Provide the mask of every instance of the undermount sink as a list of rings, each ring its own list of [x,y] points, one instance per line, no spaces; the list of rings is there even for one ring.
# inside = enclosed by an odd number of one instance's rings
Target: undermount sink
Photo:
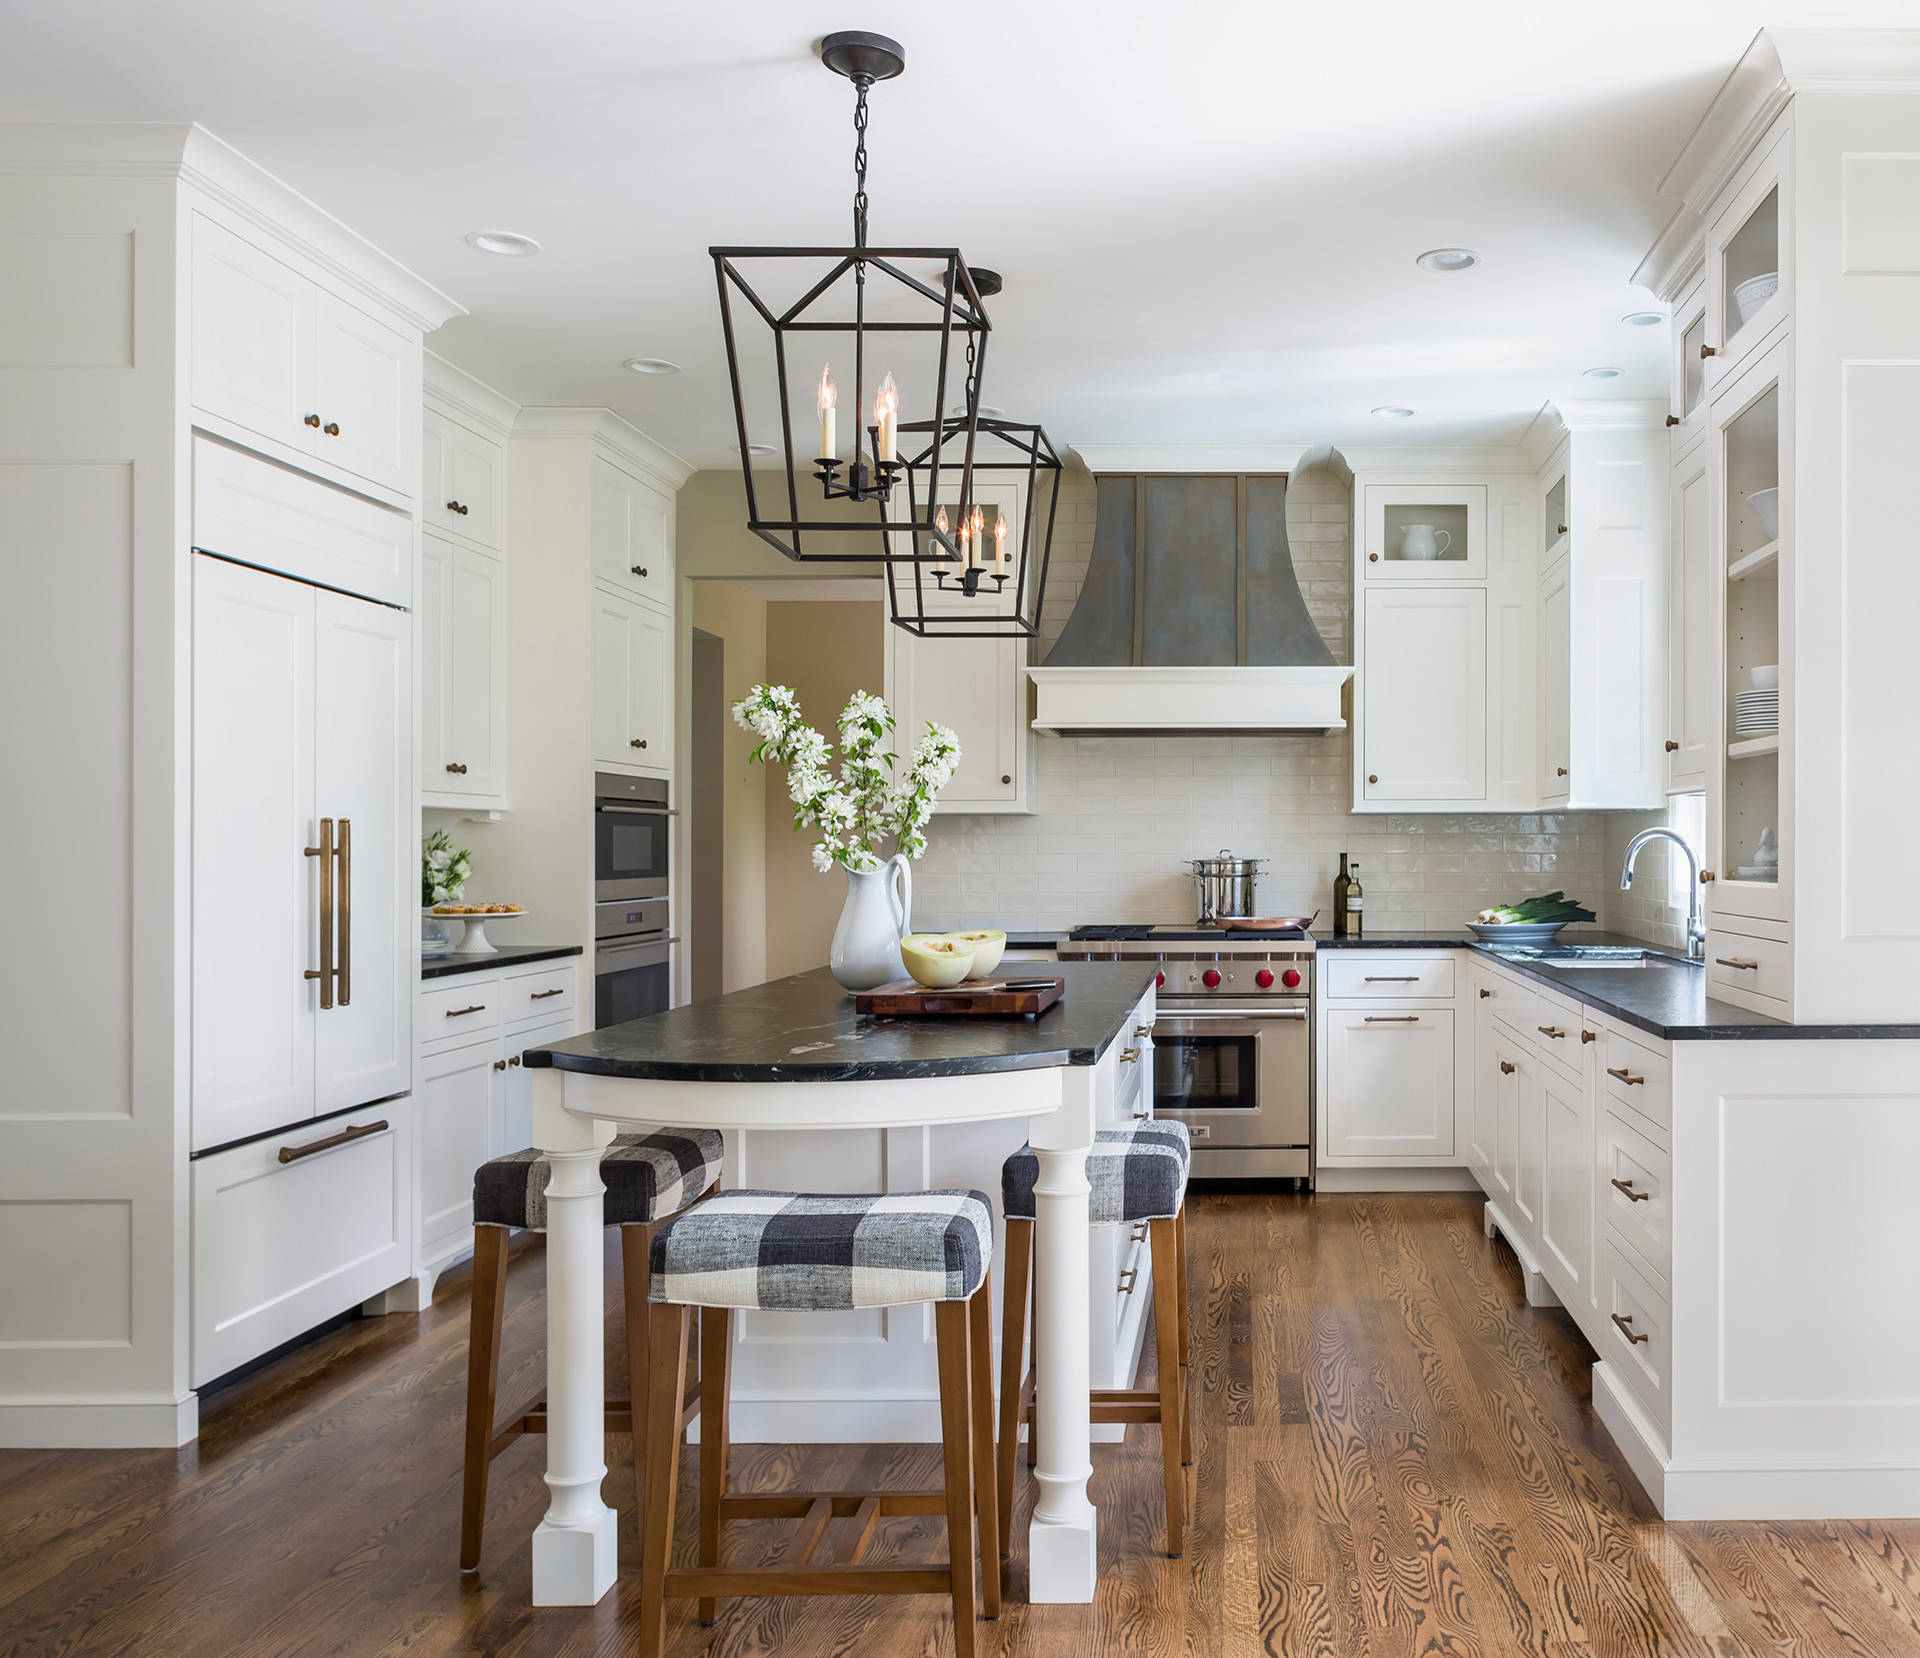
[[[1674,958],[1631,946],[1608,946],[1594,945],[1530,949],[1513,948],[1497,952],[1513,959],[1556,968],[1580,968],[1637,969],[1673,963]]]

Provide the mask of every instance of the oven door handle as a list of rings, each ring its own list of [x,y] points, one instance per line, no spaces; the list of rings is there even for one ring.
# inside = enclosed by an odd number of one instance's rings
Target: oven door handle
[[[621,803],[602,803],[595,806],[595,813],[671,817],[680,815],[679,810],[661,806],[637,805]]]
[[[678,938],[655,936],[628,942],[601,943],[595,950],[595,975],[607,971],[617,971],[639,966],[657,965],[666,961],[669,947],[679,942]],[[645,957],[650,959],[628,961],[627,957]]]
[[[1156,1028],[1184,1023],[1220,1022],[1258,1022],[1268,1020],[1306,1019],[1309,1011],[1303,1007],[1286,1007],[1252,1011],[1201,1012],[1182,1010],[1176,1013],[1161,1012],[1156,1023]]]

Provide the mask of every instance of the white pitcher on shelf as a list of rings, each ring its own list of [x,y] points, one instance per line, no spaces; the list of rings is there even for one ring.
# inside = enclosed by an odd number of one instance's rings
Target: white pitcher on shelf
[[[1445,555],[1451,544],[1451,533],[1428,523],[1413,523],[1403,527],[1401,543],[1401,556],[1403,560],[1418,561],[1432,561]]]

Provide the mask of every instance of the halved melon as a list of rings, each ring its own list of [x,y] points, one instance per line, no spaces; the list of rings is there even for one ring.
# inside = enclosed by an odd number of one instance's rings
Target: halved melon
[[[952,938],[935,935],[909,935],[901,940],[902,958],[909,973],[916,982],[928,988],[949,988],[967,978],[974,954],[969,946]]]
[[[970,979],[983,979],[994,973],[1000,964],[1006,945],[1007,935],[1002,931],[991,929],[975,929],[950,933],[943,936],[971,947],[973,960],[966,977]]]

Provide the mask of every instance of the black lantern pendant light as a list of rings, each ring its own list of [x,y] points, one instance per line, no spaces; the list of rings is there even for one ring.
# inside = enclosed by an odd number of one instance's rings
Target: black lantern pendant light
[[[989,328],[981,284],[957,248],[869,246],[867,180],[868,90],[906,67],[902,46],[881,35],[843,31],[821,41],[821,61],[856,87],[852,246],[843,247],[714,247],[714,259],[750,529],[795,561],[953,561],[959,538],[933,521],[941,500],[970,507],[981,377]],[[926,478],[918,522],[913,491],[898,488],[907,469],[898,447],[905,432],[924,432],[930,440],[914,461]],[[752,461],[757,427],[763,454],[777,424],[785,478],[756,481]],[[832,361],[852,366],[851,420],[844,423]],[[927,420],[901,420],[903,397],[925,398]],[[950,394],[958,396],[958,418],[943,417]],[[852,440],[841,453],[841,430]]]

